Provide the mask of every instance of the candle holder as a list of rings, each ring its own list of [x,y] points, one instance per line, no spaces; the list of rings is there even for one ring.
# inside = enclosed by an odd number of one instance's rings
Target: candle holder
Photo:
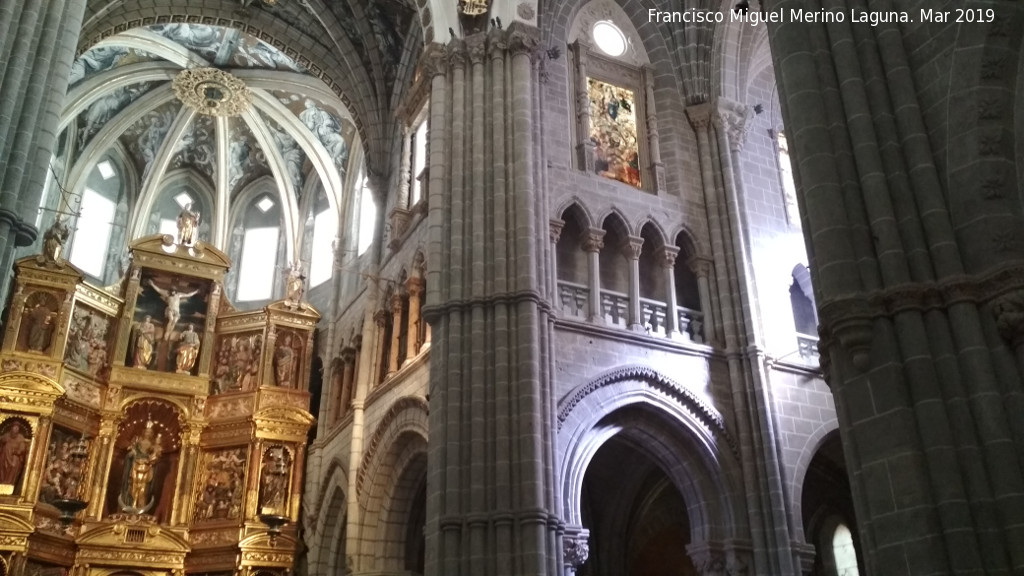
[[[267,532],[271,546],[275,546],[277,542],[277,538],[281,535],[283,527],[289,523],[290,519],[286,516],[275,514],[259,514],[258,517],[260,521],[268,527]]]

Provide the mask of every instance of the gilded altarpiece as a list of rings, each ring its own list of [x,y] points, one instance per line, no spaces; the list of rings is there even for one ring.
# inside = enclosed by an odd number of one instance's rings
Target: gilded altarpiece
[[[125,571],[144,576],[289,574],[298,545],[296,535],[307,433],[313,423],[307,389],[317,312],[290,292],[289,298],[256,311],[236,311],[223,296],[222,281],[231,264],[223,253],[201,243],[177,243],[174,237],[156,235],[132,243],[130,271],[116,285],[105,287],[90,286],[79,271],[63,260],[40,256],[18,260],[0,348],[0,574],[68,574],[72,576],[107,576]]]

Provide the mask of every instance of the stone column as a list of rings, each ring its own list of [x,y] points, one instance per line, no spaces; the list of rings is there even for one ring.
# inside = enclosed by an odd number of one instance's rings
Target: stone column
[[[717,305],[717,295],[711,291],[709,279],[712,275],[712,261],[708,259],[695,257],[688,260],[686,264],[694,273],[697,280],[698,290],[703,318],[703,336],[705,343],[711,344],[721,342],[721,337],[719,328],[715,320],[714,311]]]
[[[405,360],[409,361],[417,355],[421,344],[419,334],[421,298],[423,291],[423,279],[414,275],[409,278],[406,283],[406,289],[409,295],[409,312],[407,326],[406,351]]]
[[[653,67],[645,64],[641,69],[644,87],[647,134],[650,160],[650,176],[652,182],[643,184],[645,188],[657,193],[665,192],[665,171],[660,152],[660,141],[658,127],[658,122],[655,110],[654,83],[654,77],[655,73]]]
[[[621,247],[622,253],[629,263],[630,268],[629,275],[629,291],[628,328],[633,331],[642,332],[644,328],[641,315],[641,310],[639,284],[639,259],[644,241],[642,237],[628,236]]]
[[[400,359],[399,354],[400,336],[402,325],[403,296],[397,292],[392,295],[390,303],[392,317],[391,320],[391,344],[389,352],[389,356],[387,376],[391,376],[398,371]]]
[[[584,232],[581,242],[582,249],[587,253],[588,261],[588,288],[590,292],[588,316],[589,321],[603,324],[604,318],[601,303],[600,258],[600,251],[604,248],[603,238],[605,234],[605,230],[598,228],[592,228]]]
[[[516,21],[506,30],[494,29],[486,35],[451,41],[445,50],[428,46],[423,68],[431,76],[430,195],[427,305],[422,312],[438,336],[433,345],[430,367],[430,431],[427,479],[426,575],[457,574],[495,576],[511,569],[524,576],[553,575],[561,572],[552,455],[553,411],[547,403],[552,394],[549,368],[550,303],[544,300],[550,280],[537,271],[544,251],[540,233],[547,201],[536,181],[535,123],[538,117],[534,102],[536,73],[532,59],[539,49],[539,31]],[[491,186],[490,202],[476,203],[476,182]],[[483,141],[483,171],[474,170],[476,141]],[[481,58],[478,47],[485,37],[488,59]],[[493,228],[479,229],[481,209],[484,222],[494,222]],[[481,232],[484,246],[473,245]],[[490,114],[477,114],[482,105]]]
[[[554,296],[556,308],[560,307],[560,296],[558,286],[558,276],[557,245],[563,228],[565,223],[562,219],[552,218],[549,222],[549,236],[551,247],[550,251],[551,255],[551,263],[552,293]]]
[[[665,277],[666,301],[667,308],[666,315],[666,336],[670,338],[677,336],[679,332],[676,289],[674,268],[679,251],[678,247],[665,245],[657,254],[657,260],[663,269]]]
[[[1024,248],[1020,234],[1024,224],[1019,207],[1022,169],[1020,124],[1021,36],[1024,8],[1020,3],[967,1],[959,7],[994,10],[991,22],[959,24],[948,20],[872,26],[780,22],[768,26],[786,133],[795,135],[792,160],[819,310],[822,358],[835,398],[867,573],[900,576],[935,574],[1024,574],[1024,366],[1013,361],[1024,310]],[[835,0],[829,6],[846,13],[866,6],[862,0]],[[894,0],[885,5],[918,16],[920,3]],[[776,0],[773,9],[807,8],[805,1]]]
[[[86,0],[52,0],[45,2],[10,2],[0,9],[0,38],[4,38],[0,51],[0,270],[11,270],[15,247],[32,245],[38,234],[35,222],[57,137],[56,131],[86,6]],[[4,302],[11,274],[0,276],[0,297]]]

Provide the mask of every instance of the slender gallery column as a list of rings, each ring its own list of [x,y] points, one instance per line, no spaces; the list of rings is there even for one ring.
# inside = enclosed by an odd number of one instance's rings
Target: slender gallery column
[[[604,319],[601,302],[600,259],[600,253],[604,246],[603,239],[606,230],[595,228],[591,228],[583,233],[581,240],[581,247],[587,253],[588,265],[588,286],[589,292],[588,307],[588,320],[592,322],[603,322]]]
[[[392,316],[391,323],[391,343],[389,353],[389,358],[387,375],[389,376],[397,372],[402,359],[399,354],[400,340],[402,328],[402,318],[403,296],[397,292],[391,296],[391,312]]]
[[[677,300],[675,281],[675,265],[679,249],[674,246],[663,246],[657,255],[657,260],[663,270],[665,283],[667,312],[666,313],[666,336],[671,337],[676,336],[679,331],[678,321]]]
[[[705,258],[691,258],[684,264],[690,267],[696,277],[701,309],[703,316],[703,328],[702,333],[705,343],[712,344],[721,342],[721,337],[714,313],[717,304],[714,298],[714,294],[710,288],[709,279],[712,275],[712,262]]]
[[[354,385],[356,350],[349,346],[342,351],[342,368],[341,389],[339,392],[339,402],[338,419],[343,419],[349,410],[352,399],[352,392]]]
[[[554,297],[556,302],[556,306],[559,306],[560,296],[558,286],[558,273],[557,246],[565,223],[562,219],[552,218],[549,222],[549,238],[551,246],[550,250],[552,286]]]
[[[644,330],[641,313],[639,282],[639,259],[644,241],[642,237],[629,236],[623,243],[621,247],[622,253],[629,263],[629,290],[628,329],[640,332]]]
[[[966,0],[957,7],[989,16],[984,21],[959,24],[945,20],[871,26],[778,22],[768,27],[786,132],[794,135],[793,168],[819,310],[821,360],[834,393],[867,574],[891,576],[958,574],[985,576],[1024,574],[1024,366],[1018,362],[1024,331],[1024,219],[1019,208],[1023,167],[1020,123],[1023,4]],[[832,0],[828,7],[847,13],[875,5],[864,0]],[[918,15],[920,2],[889,0],[885,8]],[[773,10],[809,8],[805,0],[775,0]]]
[[[381,309],[373,314],[373,320],[376,327],[376,345],[372,364],[375,368],[372,374],[372,380],[369,387],[374,386],[382,381],[388,373],[388,359],[384,355],[387,346],[386,333],[387,325],[389,320],[390,314],[387,310]]]
[[[422,343],[420,341],[419,328],[421,320],[420,316],[421,300],[421,296],[423,292],[423,279],[414,275],[407,280],[406,287],[409,297],[409,310],[406,333],[407,331],[405,360],[408,361],[416,356]]]

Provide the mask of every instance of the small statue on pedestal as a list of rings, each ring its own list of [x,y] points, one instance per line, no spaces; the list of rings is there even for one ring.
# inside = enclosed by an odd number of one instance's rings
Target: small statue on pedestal
[[[200,344],[199,335],[195,332],[193,324],[188,324],[186,330],[181,333],[176,356],[176,373],[183,374],[190,374],[197,358]]]
[[[296,262],[290,266],[286,279],[286,293],[285,300],[291,306],[300,306],[304,296],[305,282],[305,277],[300,263]]]
[[[177,218],[178,236],[177,241],[179,245],[190,247],[196,244],[200,214],[193,209],[193,204],[189,203],[182,209]]]
[[[154,475],[154,467],[162,454],[161,435],[154,430],[154,423],[151,419],[146,424],[145,428],[131,441],[125,459],[125,475],[118,501],[123,512],[134,514],[143,514],[149,511],[156,503],[156,499],[151,494]]]
[[[43,252],[37,260],[40,264],[45,263],[53,263],[62,266],[63,262],[61,255],[65,244],[70,234],[70,230],[62,217],[58,216],[50,227],[44,232]]]

